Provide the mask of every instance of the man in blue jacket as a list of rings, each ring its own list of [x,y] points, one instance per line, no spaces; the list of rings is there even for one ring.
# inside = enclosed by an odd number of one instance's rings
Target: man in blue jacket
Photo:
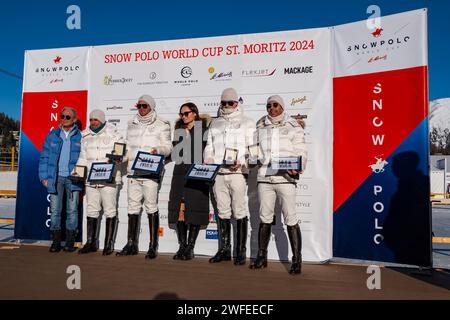
[[[70,180],[69,177],[78,159],[81,147],[80,143],[81,137],[81,133],[78,127],[75,123],[77,120],[77,114],[76,110],[70,107],[64,107],[60,114],[61,124],[58,128],[51,131],[47,136],[43,145],[39,163],[39,179],[50,195],[51,229],[53,242],[50,248],[50,252],[58,252],[62,249],[61,244],[61,215],[64,193],[66,193],[66,209],[67,213],[66,226],[66,244],[63,251],[72,252],[76,250],[74,244],[77,232],[78,220],[78,213],[79,193],[82,189],[84,183],[75,183]]]

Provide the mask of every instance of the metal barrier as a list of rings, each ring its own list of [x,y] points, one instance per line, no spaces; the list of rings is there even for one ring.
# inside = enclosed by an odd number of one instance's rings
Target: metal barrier
[[[17,154],[16,149],[14,146],[10,148],[0,148],[0,171],[17,171],[18,167],[18,152]]]

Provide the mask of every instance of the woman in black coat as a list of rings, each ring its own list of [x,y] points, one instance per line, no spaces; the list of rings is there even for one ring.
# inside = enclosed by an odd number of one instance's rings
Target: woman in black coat
[[[186,180],[185,177],[192,163],[203,164],[203,151],[206,145],[206,141],[203,141],[204,134],[208,127],[210,120],[208,115],[199,115],[198,109],[196,105],[190,102],[182,105],[179,113],[180,117],[175,124],[175,131],[173,145],[172,160],[175,161],[169,201],[169,224],[176,224],[177,235],[179,244],[179,249],[173,258],[183,260],[191,260],[194,256],[194,246],[201,226],[206,226],[209,222],[209,185],[203,181],[191,180]]]

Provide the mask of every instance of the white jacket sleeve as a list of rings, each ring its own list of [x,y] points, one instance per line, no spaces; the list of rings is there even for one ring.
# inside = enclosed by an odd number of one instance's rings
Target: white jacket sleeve
[[[169,123],[165,122],[164,127],[161,131],[160,138],[160,145],[156,148],[158,153],[163,155],[167,157],[171,154],[172,150],[171,130],[170,125]]]
[[[305,141],[305,137],[304,130],[300,125],[295,127],[294,128],[295,132],[294,134],[294,138],[292,142],[293,144],[295,154],[302,157],[302,170],[306,170],[307,159],[307,155],[308,155],[307,151],[307,147]]]
[[[213,146],[212,135],[211,124],[207,131],[207,141],[206,146],[204,150],[204,161],[211,161],[213,158],[214,160],[214,155]]]
[[[81,148],[78,160],[77,161],[76,165],[81,166],[87,166],[88,164],[87,157],[86,142],[85,137],[82,137],[81,144]]]

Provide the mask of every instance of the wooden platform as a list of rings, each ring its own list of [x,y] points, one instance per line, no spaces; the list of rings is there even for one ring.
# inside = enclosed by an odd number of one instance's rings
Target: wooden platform
[[[169,299],[234,300],[290,300],[313,299],[450,299],[450,274],[444,271],[434,271],[429,275],[417,275],[412,277],[409,270],[381,268],[381,290],[368,290],[366,283],[368,276],[366,266],[340,265],[335,264],[319,265],[304,264],[302,274],[294,276],[287,274],[288,263],[270,262],[267,269],[259,270],[250,270],[248,265],[236,267],[230,261],[214,264],[208,263],[208,257],[197,257],[191,261],[174,261],[171,255],[160,255],[154,260],[145,260],[143,254],[128,257],[102,256],[100,252],[84,255],[76,253],[48,253],[48,247],[26,245],[0,244],[0,300],[9,299],[146,299],[165,298]],[[78,265],[81,270],[81,290],[67,290],[66,282],[70,275],[65,272],[70,265]]]

